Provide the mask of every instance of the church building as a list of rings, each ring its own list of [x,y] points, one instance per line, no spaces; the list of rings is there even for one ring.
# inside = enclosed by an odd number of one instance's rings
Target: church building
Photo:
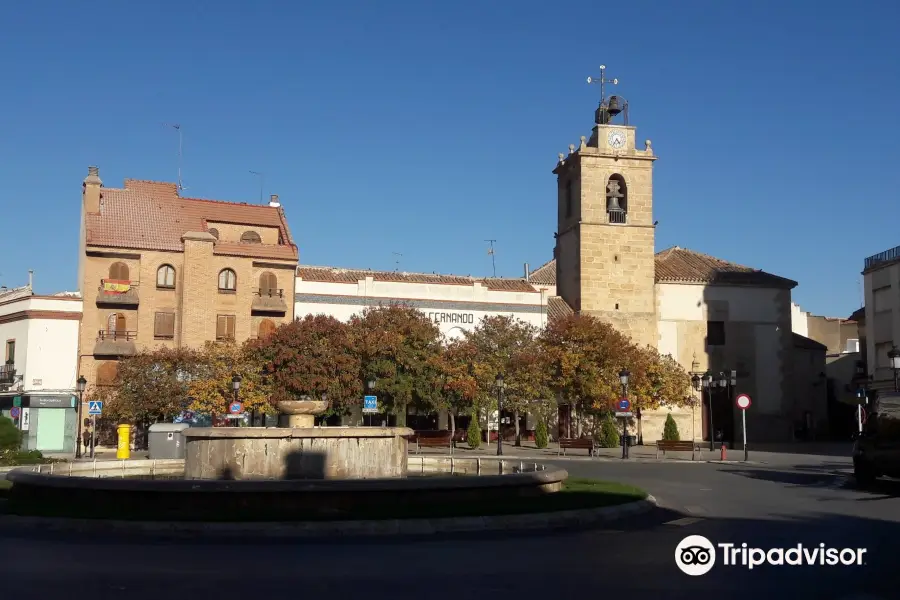
[[[612,324],[639,344],[655,346],[662,354],[671,354],[689,373],[714,373],[713,384],[695,392],[694,408],[665,407],[654,411],[644,411],[635,426],[645,444],[660,438],[668,412],[675,417],[682,439],[709,439],[710,433],[732,444],[741,442],[741,416],[734,399],[740,393],[750,394],[753,403],[747,412],[748,437],[757,442],[791,440],[797,423],[805,418],[802,399],[795,397],[795,342],[791,324],[791,292],[797,282],[676,246],[655,254],[652,172],[656,159],[650,139],[639,145],[636,128],[628,122],[628,105],[622,97],[601,98],[590,138],[582,136],[578,145],[570,145],[568,154],[560,154],[554,172],[558,181],[558,211],[554,259],[529,275],[532,283],[548,286],[548,303],[556,304],[556,311],[592,315]]]

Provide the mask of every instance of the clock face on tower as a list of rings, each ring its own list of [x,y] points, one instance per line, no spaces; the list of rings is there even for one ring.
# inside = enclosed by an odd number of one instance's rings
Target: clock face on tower
[[[608,140],[609,146],[616,150],[620,149],[624,147],[626,143],[626,135],[624,130],[614,129],[609,132],[608,136]]]

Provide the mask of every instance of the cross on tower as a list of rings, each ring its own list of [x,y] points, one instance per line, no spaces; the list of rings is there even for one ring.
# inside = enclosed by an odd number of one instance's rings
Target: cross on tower
[[[600,83],[601,95],[600,104],[602,105],[606,102],[605,91],[605,84],[610,83],[614,85],[618,84],[618,78],[610,79],[606,79],[605,76],[606,65],[600,65],[600,78],[587,77],[587,83],[591,84],[596,83]]]

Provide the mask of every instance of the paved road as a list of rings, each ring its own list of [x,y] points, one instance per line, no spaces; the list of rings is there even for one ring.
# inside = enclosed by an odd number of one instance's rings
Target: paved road
[[[193,593],[222,599],[255,597],[354,598],[399,598],[598,597],[625,591],[628,598],[681,599],[708,593],[733,599],[803,597],[826,599],[897,598],[900,582],[896,548],[900,547],[900,485],[886,484],[873,493],[843,487],[848,461],[839,457],[821,457],[811,464],[807,457],[797,457],[792,465],[758,466],[676,463],[669,464],[572,461],[563,463],[573,476],[591,476],[630,482],[650,490],[663,507],[651,515],[605,530],[526,537],[485,536],[462,539],[390,542],[277,543],[240,540],[230,543],[175,543],[114,539],[3,538],[0,531],[1,567],[3,598],[38,598],[155,600]],[[673,564],[676,544],[688,534],[701,534],[716,542],[742,542],[765,548],[801,544],[867,548],[866,564],[860,567],[770,567],[751,570],[718,565],[702,577],[685,577]]]

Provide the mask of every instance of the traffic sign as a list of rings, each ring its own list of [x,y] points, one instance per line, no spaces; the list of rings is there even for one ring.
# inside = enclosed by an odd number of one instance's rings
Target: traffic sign
[[[235,415],[239,415],[243,412],[243,407],[242,403],[238,401],[233,401],[229,406],[229,410],[230,414]]]
[[[628,411],[627,412],[623,411],[618,411],[615,413],[615,417],[620,418],[630,418],[634,416],[632,412]]]
[[[20,415],[20,411],[21,411],[20,407],[15,406],[10,409],[10,417],[13,419],[18,419]]]
[[[750,396],[746,394],[739,394],[736,398],[735,402],[738,408],[745,410],[749,408],[752,404]]]
[[[368,395],[364,397],[363,413],[378,413],[378,407],[377,396],[372,395]]]
[[[631,409],[631,404],[628,399],[623,397],[617,403],[616,407],[619,412],[627,412]]]
[[[88,412],[89,415],[101,415],[102,413],[103,401],[89,401]]]

